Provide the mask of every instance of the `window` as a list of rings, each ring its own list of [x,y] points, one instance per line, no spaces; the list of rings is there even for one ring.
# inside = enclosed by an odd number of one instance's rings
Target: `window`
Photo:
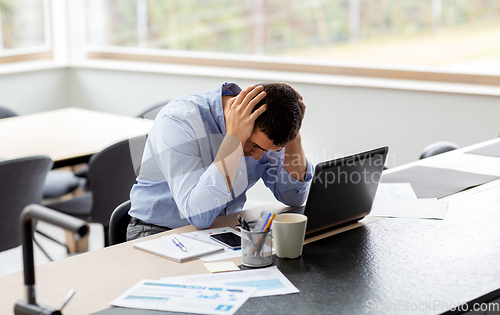
[[[193,0],[86,0],[88,44],[92,46],[124,47],[184,53],[197,52],[260,56],[319,62],[356,67],[378,67],[382,68],[403,66],[415,69],[455,70],[500,75],[500,1],[496,0],[249,0],[245,1],[223,0],[215,1]]]
[[[49,15],[50,3],[48,0],[0,0],[0,62],[5,62],[16,61],[25,59],[40,58],[46,58],[51,56],[50,48],[51,46],[50,13]],[[26,55],[21,58],[20,55]]]

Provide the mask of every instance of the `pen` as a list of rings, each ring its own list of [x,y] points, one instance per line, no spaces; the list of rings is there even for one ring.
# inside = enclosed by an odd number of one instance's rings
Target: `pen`
[[[176,246],[180,248],[182,251],[186,252],[187,250],[185,246],[174,236],[173,235],[172,240]]]
[[[238,220],[242,228],[247,231],[250,231],[249,225],[248,224],[244,218],[242,218],[239,214],[238,216]]]
[[[267,231],[271,225],[272,222],[275,216],[275,214],[272,214],[269,218],[266,224],[263,229],[263,231]]]

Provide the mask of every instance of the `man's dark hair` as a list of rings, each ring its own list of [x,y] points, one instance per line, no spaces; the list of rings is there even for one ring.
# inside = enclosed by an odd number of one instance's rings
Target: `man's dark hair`
[[[267,109],[255,120],[255,128],[260,128],[263,133],[277,146],[284,146],[296,137],[300,129],[302,120],[302,108],[299,102],[299,98],[296,92],[290,87],[284,84],[278,83],[262,83],[266,96],[255,106],[254,110],[266,103]]]

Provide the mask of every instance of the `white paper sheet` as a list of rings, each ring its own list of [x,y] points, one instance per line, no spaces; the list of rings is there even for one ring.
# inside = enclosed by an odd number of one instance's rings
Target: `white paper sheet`
[[[372,207],[369,216],[398,217],[434,219],[444,219],[447,211],[448,203],[444,201],[439,201],[435,198],[424,198],[418,199],[411,186],[409,183],[380,183],[378,187]]]
[[[256,289],[252,287],[232,287],[209,284],[201,284],[191,283],[190,285],[154,280],[146,280],[141,281],[128,290],[114,301],[110,302],[111,305],[130,308],[181,312],[201,314],[211,314],[216,315],[227,314],[232,315],[244,304]]]
[[[375,200],[413,200],[418,198],[409,183],[380,183],[377,189],[376,195],[375,196]]]
[[[188,284],[197,283],[215,285],[253,287],[257,288],[252,297],[279,295],[298,293],[299,291],[283,274],[275,265],[271,267],[252,270],[245,270],[225,273],[211,274],[206,274],[176,277],[162,278],[162,280]]]
[[[375,200],[372,206],[369,216],[399,217],[412,218],[439,219],[444,219],[448,208],[448,203],[444,201],[439,201],[434,198],[423,198],[425,199],[405,200]]]
[[[221,245],[210,238],[210,234],[214,234],[226,232],[231,231],[241,236],[241,233],[229,227],[224,227],[220,228],[210,229],[186,233],[181,234],[183,235],[192,238],[196,239],[216,245]],[[208,262],[239,257],[241,256],[241,250],[232,250],[226,247],[223,252],[216,253],[207,255],[200,257],[201,260]]]
[[[483,199],[494,201],[500,201],[500,184],[496,186],[490,187],[483,190],[477,192],[471,195],[472,196]]]

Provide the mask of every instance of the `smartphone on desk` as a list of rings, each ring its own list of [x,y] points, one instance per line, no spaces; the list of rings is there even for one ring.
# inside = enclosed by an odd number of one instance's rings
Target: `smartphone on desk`
[[[210,237],[213,240],[229,248],[234,250],[242,248],[241,247],[241,237],[235,233],[233,232],[226,232],[222,233],[216,234],[211,234]]]

